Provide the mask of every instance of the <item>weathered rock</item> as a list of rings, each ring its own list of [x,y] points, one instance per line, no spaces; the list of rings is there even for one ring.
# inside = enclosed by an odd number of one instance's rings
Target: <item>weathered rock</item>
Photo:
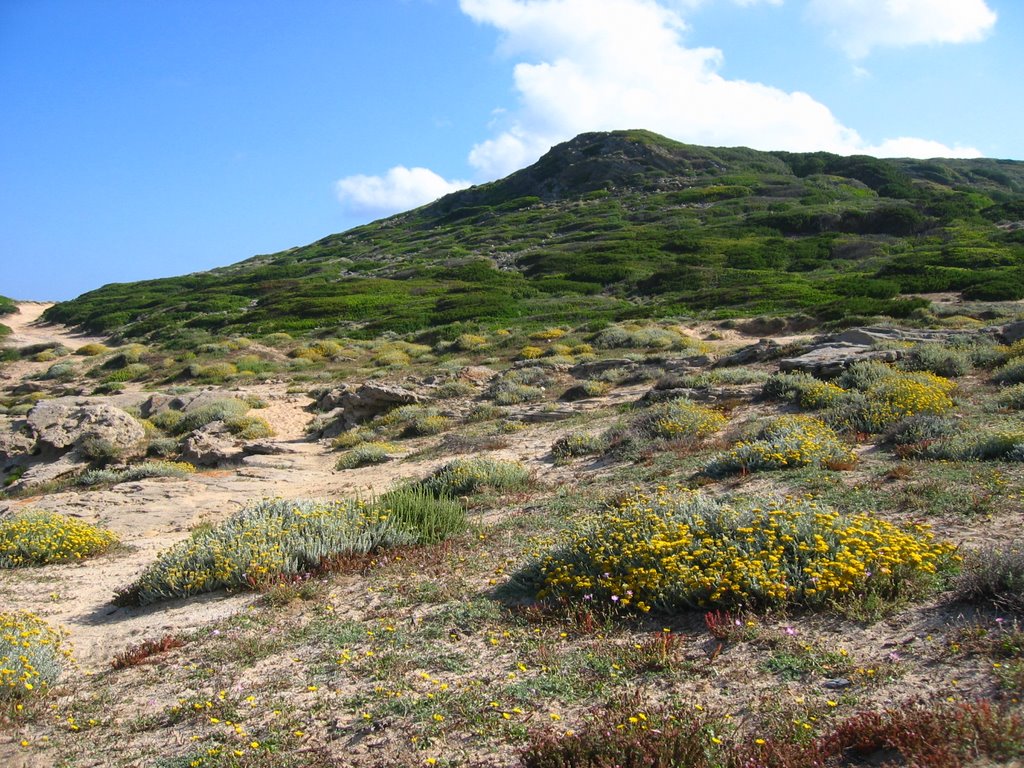
[[[797,357],[780,360],[780,371],[785,372],[805,372],[822,379],[834,378],[855,363],[870,360],[874,360],[891,363],[903,358],[903,353],[899,350],[878,350],[863,346],[851,344],[834,344],[836,345],[821,346]]]
[[[519,413],[512,417],[513,420],[525,423],[547,423],[560,421],[568,419],[578,414],[578,411],[571,408],[551,408],[547,408]]]
[[[26,422],[22,420],[13,420],[5,418],[0,418],[0,462],[29,453],[34,449],[36,441],[26,433]]]
[[[81,446],[86,440],[105,440],[123,456],[137,455],[144,446],[145,433],[140,423],[125,412],[110,405],[49,400],[44,400],[37,404],[27,416],[26,421],[39,446],[46,452],[62,453]]]
[[[70,475],[77,474],[88,468],[89,462],[80,457],[74,451],[51,461],[43,461],[31,464],[15,483],[9,487],[10,492],[18,492],[45,483],[51,482]]]
[[[182,458],[187,461],[197,466],[205,466],[209,467],[240,460],[245,453],[232,437],[223,421],[215,421],[191,433],[184,441],[182,451]]]
[[[760,385],[745,385],[743,386],[721,386],[692,388],[688,387],[668,388],[653,388],[644,394],[637,402],[642,405],[648,405],[683,398],[698,402],[717,402],[723,400],[733,400],[743,397],[751,397],[760,391]]]
[[[1024,320],[1020,320],[1003,326],[998,330],[999,338],[1001,342],[1008,345],[1024,339]]]
[[[424,402],[424,398],[415,392],[396,385],[377,382],[367,382],[355,389],[344,387],[327,393],[318,400],[318,408],[324,410],[341,409],[340,421],[343,429],[364,423],[399,406]]]
[[[269,440],[256,440],[245,443],[242,447],[242,452],[245,456],[262,455],[278,455],[295,453],[294,449],[287,445]]]
[[[577,364],[571,368],[571,374],[577,378],[586,379],[607,371],[617,369],[633,370],[639,366],[636,362],[625,358],[609,358],[609,359],[589,361]]]
[[[688,357],[668,359],[662,362],[660,366],[664,371],[668,372],[691,371],[695,369],[710,367],[716,363],[718,357],[708,354],[703,354]]]
[[[497,375],[497,371],[485,366],[466,366],[459,370],[457,374],[458,378],[474,384],[479,384],[488,382]]]
[[[163,393],[153,393],[147,400],[140,405],[140,413],[145,418],[149,418],[154,415],[169,410],[172,402],[176,399],[174,396]]]
[[[713,364],[714,368],[744,365],[771,360],[781,356],[783,347],[777,342],[770,339],[761,339],[754,344],[749,345],[718,360]]]

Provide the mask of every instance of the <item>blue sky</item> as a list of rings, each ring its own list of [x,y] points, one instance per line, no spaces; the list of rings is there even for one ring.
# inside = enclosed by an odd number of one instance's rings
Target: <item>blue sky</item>
[[[198,271],[306,243],[465,186],[496,178],[533,161],[552,144],[586,130],[645,127],[691,143],[901,156],[979,155],[1024,159],[1024,5],[1014,0],[582,0],[297,0],[0,0],[0,294],[26,299],[67,299],[103,284]]]

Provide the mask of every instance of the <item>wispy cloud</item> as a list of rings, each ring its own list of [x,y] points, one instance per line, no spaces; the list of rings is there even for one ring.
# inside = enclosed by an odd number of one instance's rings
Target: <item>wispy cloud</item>
[[[335,188],[339,201],[354,214],[384,215],[424,205],[446,194],[470,186],[470,181],[448,180],[426,168],[397,166],[392,168],[383,175],[354,175],[335,181]]]
[[[915,45],[949,43],[967,43],[981,41],[994,27],[998,15],[982,0],[809,0],[807,11],[808,17],[826,28],[834,43],[852,58],[858,59],[867,56],[873,49],[883,47],[906,47]]]

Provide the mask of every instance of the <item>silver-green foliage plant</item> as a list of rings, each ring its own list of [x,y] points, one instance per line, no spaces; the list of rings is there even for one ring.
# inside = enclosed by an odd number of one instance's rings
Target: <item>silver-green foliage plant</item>
[[[76,485],[87,486],[103,484],[114,484],[156,477],[172,477],[181,478],[186,477],[195,472],[195,468],[191,463],[156,460],[149,461],[122,469],[104,469],[90,470],[83,473],[76,478]]]
[[[529,486],[531,479],[529,471],[521,464],[517,462],[483,458],[457,459],[440,468],[420,483],[420,487],[437,496],[458,496],[472,493],[485,489],[497,491],[511,491],[524,489]]]
[[[358,445],[340,455],[336,463],[336,469],[343,470],[384,463],[391,459],[391,453],[396,449],[391,444],[377,441],[370,441]]]
[[[406,489],[386,495],[377,501],[264,500],[253,504],[220,525],[197,534],[160,555],[119,598],[123,602],[141,604],[224,589],[249,589],[282,577],[301,574],[325,567],[334,558],[368,553],[391,547],[437,541],[463,528],[465,522],[460,506],[447,497],[440,499],[423,491]]]

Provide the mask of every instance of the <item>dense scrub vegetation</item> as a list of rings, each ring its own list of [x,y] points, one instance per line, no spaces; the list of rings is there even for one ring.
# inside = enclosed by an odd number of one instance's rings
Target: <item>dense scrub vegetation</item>
[[[453,194],[430,205],[300,247],[204,273],[104,287],[48,310],[48,319],[135,338],[170,337],[185,345],[203,340],[209,332],[250,334],[331,328],[356,337],[431,329],[432,338],[455,338],[471,329],[514,319],[521,324],[617,320],[685,314],[729,315],[804,312],[828,321],[870,316],[907,317],[926,305],[914,292],[959,291],[972,300],[1024,299],[1024,242],[1019,225],[1024,197],[1024,164],[1010,161],[960,160],[922,161],[709,148],[680,144],[643,131],[587,134],[554,148],[537,163],[502,180]]]

